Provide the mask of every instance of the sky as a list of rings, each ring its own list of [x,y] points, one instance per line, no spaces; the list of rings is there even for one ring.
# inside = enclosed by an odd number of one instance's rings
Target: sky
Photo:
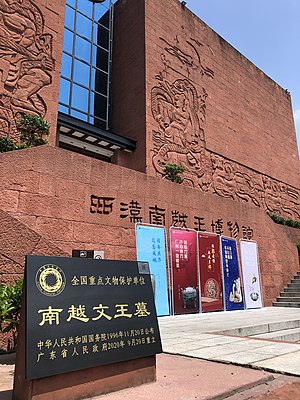
[[[186,0],[188,8],[233,46],[282,87],[291,93],[295,124],[297,134],[298,148],[300,154],[300,0]]]

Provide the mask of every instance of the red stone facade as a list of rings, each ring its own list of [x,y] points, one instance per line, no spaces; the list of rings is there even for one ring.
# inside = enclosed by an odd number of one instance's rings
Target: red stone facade
[[[56,256],[68,256],[62,250],[49,241],[45,239],[40,235],[31,229],[25,224],[21,223],[19,219],[11,216],[9,212],[5,212],[0,208],[0,283],[11,283],[23,277],[25,257],[26,254]],[[9,350],[11,346],[13,349],[13,340],[10,334],[4,334],[0,333],[0,353],[2,349]],[[1,200],[8,192],[2,193],[1,192]],[[8,201],[12,199],[8,197]]]
[[[179,225],[178,220],[180,216],[188,228],[197,228],[201,222],[201,229],[212,230],[240,239],[244,237],[252,238],[258,242],[265,305],[270,305],[272,300],[278,295],[284,284],[291,279],[299,268],[297,250],[295,244],[300,241],[300,230],[276,225],[263,211],[257,207],[205,193],[138,172],[46,145],[41,147],[2,154],[0,158],[0,185],[2,189],[0,199],[0,209],[5,209],[9,214],[46,240],[70,255],[72,250],[78,248],[85,249],[104,250],[106,259],[136,260],[135,241],[135,222],[162,223],[168,228],[172,225]],[[14,229],[10,229],[9,240],[16,244],[20,242],[21,256],[31,251],[22,243],[27,240],[15,239]],[[4,270],[2,265],[2,280],[9,280],[6,273],[13,273],[12,269]],[[5,256],[7,247],[2,242],[1,251]],[[138,212],[132,214],[132,205]]]
[[[63,24],[65,8],[65,2],[57,0],[43,0],[39,1],[25,0],[19,0],[13,1],[5,0],[0,3],[0,135],[18,142],[20,134],[17,128],[17,121],[25,114],[32,114],[42,117],[51,124],[49,143],[56,144],[56,128],[61,60],[63,33]]]
[[[265,210],[300,219],[299,164],[290,98],[288,94],[176,0],[168,0],[167,5],[158,0],[119,0],[115,12],[112,114],[114,132],[138,140],[135,154],[118,153],[113,161],[121,165],[107,163],[48,145],[35,148],[0,154],[0,219],[9,222],[6,230],[0,230],[0,281],[10,281],[20,274],[25,253],[37,252],[38,243],[44,243],[37,253],[51,254],[53,250],[71,255],[72,248],[104,250],[106,259],[136,259],[134,222],[164,224],[167,229],[172,225],[217,232],[238,238],[252,238],[258,242],[265,305],[270,305],[283,287],[299,269],[298,253],[295,244],[300,241],[300,230],[276,225],[266,214]],[[0,134],[16,139],[15,120],[25,111],[32,111],[51,122],[51,145],[55,140],[64,13],[65,3],[54,0],[19,0],[14,2],[2,1],[0,7]],[[163,166],[167,163],[181,164],[185,169],[183,185],[179,185],[162,179]],[[7,41],[8,30],[15,32],[18,21],[24,29],[22,39],[16,35]],[[19,256],[12,259],[13,248]]]
[[[290,95],[176,0],[169,0],[167,8],[158,0],[120,0],[116,6],[115,19],[114,69],[113,116],[114,128],[119,132],[138,140],[139,145],[135,159],[123,164],[156,176],[162,175],[165,163],[175,163],[185,167],[184,184],[208,193],[253,205],[268,211],[300,219],[299,161]],[[146,136],[140,124],[144,117],[146,112]],[[145,40],[145,45],[141,49],[141,40]],[[133,116],[138,120],[135,126]]]

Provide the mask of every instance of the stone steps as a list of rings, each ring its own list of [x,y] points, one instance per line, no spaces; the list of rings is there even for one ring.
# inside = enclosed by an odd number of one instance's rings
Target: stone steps
[[[295,291],[287,291],[285,292],[281,292],[280,297],[281,298],[286,298],[295,297],[299,296],[299,292]]]
[[[300,303],[296,303],[291,301],[292,302],[287,302],[275,301],[273,304],[273,306],[278,307],[283,307],[296,308],[300,308]]]
[[[300,274],[298,271],[297,273],[293,279],[284,289],[277,298],[276,301],[273,302],[273,306],[277,307],[281,307],[300,308]]]
[[[270,323],[266,324],[252,325],[231,329],[217,332],[225,335],[227,334],[237,336],[260,336],[264,334],[268,334],[280,331],[287,330],[300,329],[300,319],[293,319],[295,320],[290,320]]]
[[[300,319],[296,319],[292,320],[289,320],[277,322],[272,322],[272,323],[247,326],[217,332],[225,335],[229,335],[245,337],[258,338],[268,340],[274,340],[292,342],[300,342]]]
[[[297,290],[300,289],[300,284],[298,284],[294,282],[290,283],[289,283],[287,287],[288,288],[297,288]]]
[[[290,301],[297,303],[299,303],[300,301],[300,296],[299,298],[300,294],[298,292],[296,296],[287,296],[283,295],[285,296],[280,295],[280,297],[278,298],[280,302],[292,302]]]
[[[278,331],[262,334],[258,335],[254,335],[251,337],[257,337],[262,339],[286,341],[293,342],[299,342],[300,340],[300,328],[295,328],[291,329],[286,329]]]

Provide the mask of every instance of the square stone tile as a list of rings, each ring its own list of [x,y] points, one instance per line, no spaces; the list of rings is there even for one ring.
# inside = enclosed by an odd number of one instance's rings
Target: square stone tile
[[[254,363],[254,365],[259,367],[271,369],[275,371],[288,373],[300,376],[300,351],[290,353],[280,356]]]

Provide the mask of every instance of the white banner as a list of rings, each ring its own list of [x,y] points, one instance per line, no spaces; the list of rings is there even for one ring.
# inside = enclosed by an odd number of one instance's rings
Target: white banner
[[[247,309],[260,308],[262,307],[262,299],[260,279],[260,273],[258,259],[258,250],[256,242],[252,241],[241,240],[240,242],[242,273],[244,286],[245,302]]]

